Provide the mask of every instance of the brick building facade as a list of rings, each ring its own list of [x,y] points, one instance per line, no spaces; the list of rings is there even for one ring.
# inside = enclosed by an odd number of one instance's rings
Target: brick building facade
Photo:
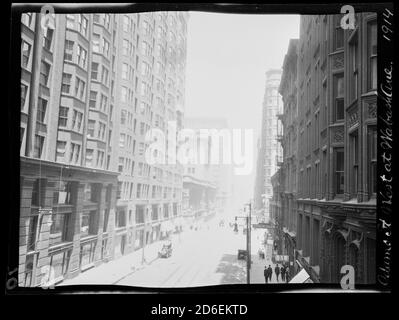
[[[371,13],[356,14],[356,29],[343,30],[340,25],[341,15],[301,16],[300,36],[296,49],[292,39],[284,64],[283,79],[280,89],[284,103],[284,137],[283,141],[284,155],[284,194],[281,198],[280,230],[285,234],[285,241],[279,249],[291,256],[297,268],[304,267],[315,282],[339,283],[341,267],[347,263],[355,267],[356,283],[375,283],[376,192],[376,149],[377,133],[376,128],[377,64],[376,15]],[[289,56],[292,61],[297,60],[297,71],[292,66],[296,62],[288,62]],[[297,113],[292,112],[296,100]],[[297,147],[297,152],[292,152],[293,145]]]
[[[184,75],[186,50],[187,14],[178,12],[160,12],[133,14],[57,14],[53,16],[48,27],[42,28],[38,13],[23,13],[21,20],[21,107],[20,172],[21,196],[19,285],[24,286],[39,286],[47,269],[51,269],[57,282],[109,260],[138,249],[160,238],[162,222],[181,216],[182,169],[179,165],[167,169],[145,164],[146,132],[154,127],[166,130],[167,121],[175,121],[180,128],[184,111]]]

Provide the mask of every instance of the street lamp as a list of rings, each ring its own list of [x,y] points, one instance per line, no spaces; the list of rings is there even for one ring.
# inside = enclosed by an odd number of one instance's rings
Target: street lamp
[[[248,205],[249,206],[249,210],[247,218],[247,284],[250,284],[250,278],[251,258],[251,217],[252,205],[251,200]]]
[[[246,235],[247,247],[247,273],[247,284],[250,284],[250,278],[251,258],[251,215],[252,207],[252,203],[251,201],[247,204],[249,208],[248,213],[248,215],[239,218],[244,218],[246,219],[247,229]],[[238,217],[236,215],[236,221]],[[235,227],[237,224],[236,222]]]

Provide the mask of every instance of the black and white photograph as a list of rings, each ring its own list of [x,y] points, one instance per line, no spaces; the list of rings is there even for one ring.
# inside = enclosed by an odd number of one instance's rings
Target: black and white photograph
[[[220,4],[197,5],[77,4],[47,3],[33,5],[15,4],[11,32],[13,74],[10,79],[10,92],[16,92],[9,108],[15,119],[13,150],[20,152],[13,159],[15,168],[12,222],[10,246],[15,264],[9,264],[7,289],[20,291],[46,288],[46,295],[67,290],[103,286],[165,293],[170,289],[244,288],[270,292],[300,291],[305,287],[315,292],[350,291],[378,292],[390,286],[390,245],[392,193],[392,70],[393,46],[393,6],[380,4],[360,6],[343,3],[324,8],[320,5],[307,8],[283,6]]]

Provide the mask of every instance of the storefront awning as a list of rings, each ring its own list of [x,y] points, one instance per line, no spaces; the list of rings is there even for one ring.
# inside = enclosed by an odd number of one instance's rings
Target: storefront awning
[[[288,228],[284,227],[283,228],[283,232],[288,235],[292,238],[295,238],[296,237],[296,233],[292,231],[289,231]]]
[[[290,283],[305,283],[312,282],[309,275],[303,267],[302,270],[292,278],[289,282]]]

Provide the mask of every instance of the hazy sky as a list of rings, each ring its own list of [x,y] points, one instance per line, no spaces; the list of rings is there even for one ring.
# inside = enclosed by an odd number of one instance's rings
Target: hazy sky
[[[251,175],[234,177],[234,183],[235,195],[238,202],[243,203],[253,196],[254,184],[254,178],[256,170],[256,146],[261,124],[261,115],[264,92],[266,70],[273,68],[281,68],[290,38],[299,38],[299,15],[249,15],[190,12],[188,27],[186,81],[186,116],[193,117],[221,117],[226,118],[231,128],[254,128],[254,144],[253,169]]]

